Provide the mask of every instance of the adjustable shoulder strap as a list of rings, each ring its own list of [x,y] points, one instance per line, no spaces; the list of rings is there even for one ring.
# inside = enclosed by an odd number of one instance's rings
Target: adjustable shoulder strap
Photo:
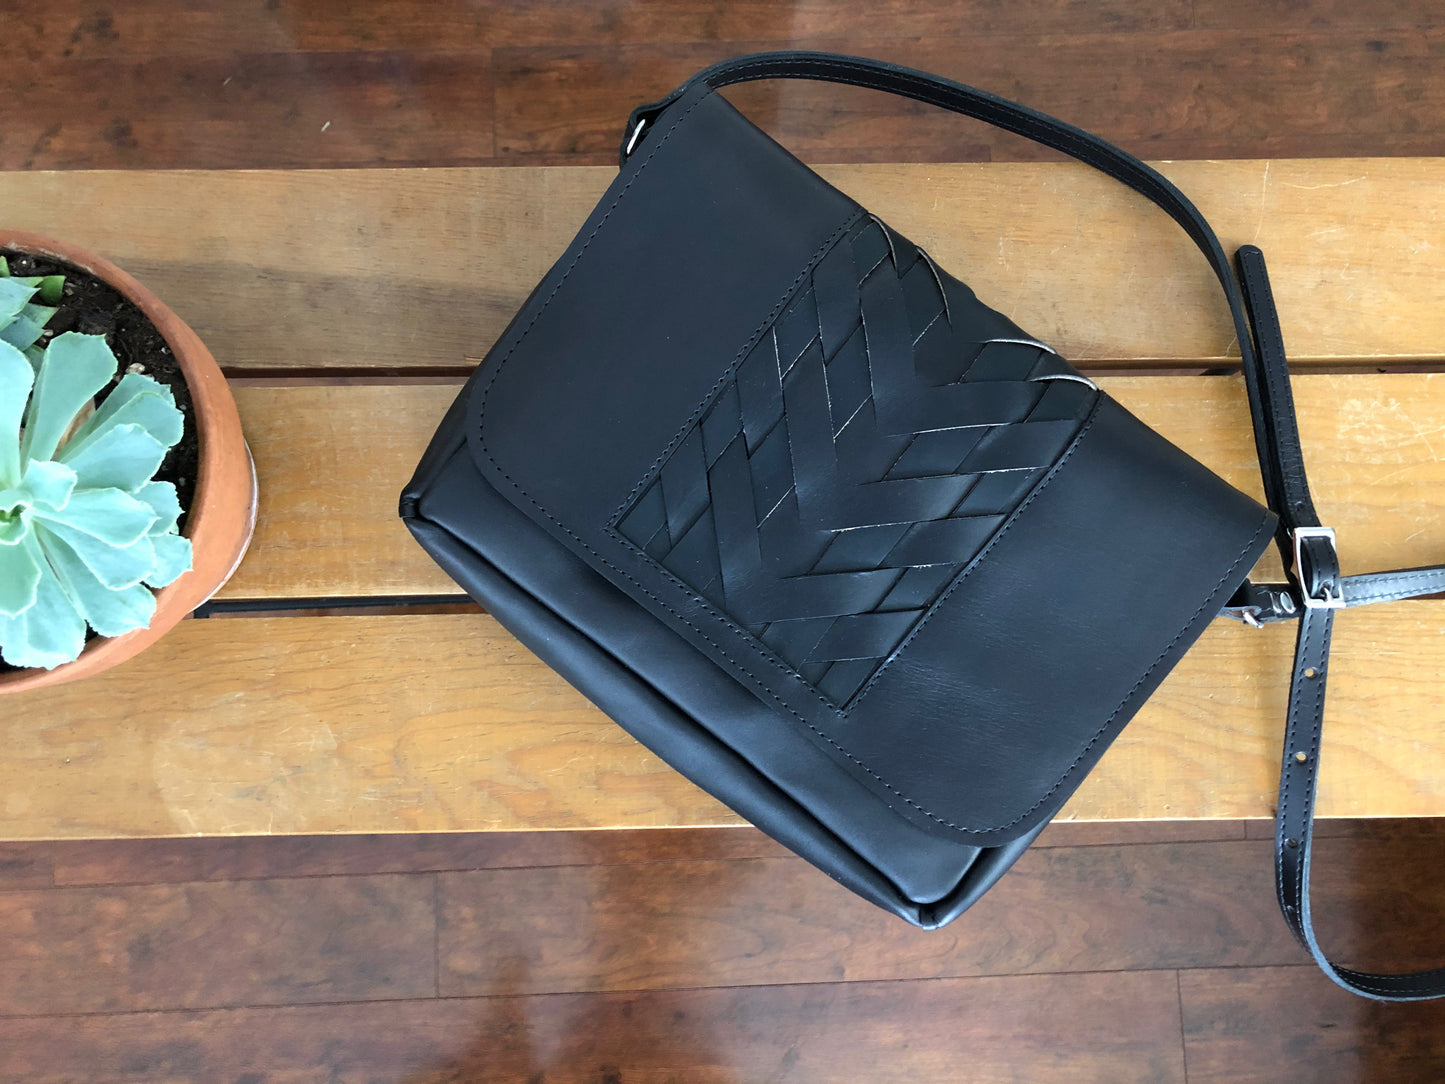
[[[1445,968],[1401,974],[1375,974],[1344,968],[1331,961],[1319,946],[1312,924],[1309,893],[1313,822],[1333,620],[1338,609],[1445,591],[1445,565],[1347,577],[1340,574],[1333,529],[1321,526],[1310,495],[1293,411],[1286,416],[1272,411],[1264,421],[1277,435],[1276,452],[1282,489],[1278,513],[1293,542],[1290,593],[1275,592],[1266,619],[1297,614],[1300,618],[1288,705],[1276,823],[1275,856],[1277,896],[1287,924],[1323,970],[1338,984],[1364,997],[1386,1001],[1424,1000],[1445,996]],[[1261,383],[1287,386],[1288,371],[1282,339],[1262,253],[1252,246],[1240,249],[1238,261],[1258,342]],[[1288,598],[1289,615],[1278,613],[1278,600]]]
[[[1237,253],[1244,294],[1214,232],[1196,208],[1169,180],[1135,157],[1085,131],[998,96],[930,74],[869,59],[817,52],[791,51],[740,56],[706,68],[669,96],[632,112],[621,153],[623,163],[645,140],[648,127],[666,108],[696,85],[717,88],[741,82],[777,78],[806,79],[854,85],[893,93],[978,119],[1056,149],[1115,178],[1154,202],[1184,229],[1208,260],[1225,294],[1239,343],[1267,505],[1281,517],[1276,540],[1291,578],[1290,584],[1242,588],[1229,609],[1251,624],[1299,616],[1300,622],[1285,739],[1277,822],[1276,861],[1278,895],[1283,914],[1296,936],[1334,981],[1358,994],[1380,1000],[1416,1000],[1445,996],[1445,969],[1401,975],[1375,975],[1337,967],[1320,950],[1311,925],[1308,887],[1313,813],[1322,729],[1328,654],[1335,609],[1445,591],[1445,566],[1341,578],[1331,529],[1321,526],[1310,498],[1282,338],[1262,253],[1250,245]]]

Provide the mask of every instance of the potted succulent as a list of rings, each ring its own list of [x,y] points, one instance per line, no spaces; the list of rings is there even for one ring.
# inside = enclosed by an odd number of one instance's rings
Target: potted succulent
[[[215,361],[192,331],[151,293],[115,265],[83,250],[29,234],[0,230],[0,692],[13,692],[85,677],[134,656],[212,595],[237,567],[255,525],[255,478],[233,399]]]

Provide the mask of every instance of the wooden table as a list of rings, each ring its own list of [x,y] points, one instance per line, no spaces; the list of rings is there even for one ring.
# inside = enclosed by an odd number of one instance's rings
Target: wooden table
[[[738,818],[647,753],[485,615],[400,608],[395,602],[457,592],[396,519],[396,497],[447,403],[610,180],[610,168],[0,174],[0,211],[6,223],[88,244],[139,275],[197,329],[232,376],[262,485],[261,519],[249,556],[220,598],[285,603],[290,610],[187,622],[132,663],[87,681],[5,699],[0,724],[0,839],[589,828],[731,824]],[[1445,376],[1424,371],[1445,357],[1445,159],[1164,163],[1215,225],[1227,249],[1252,241],[1267,252],[1295,370],[1302,426],[1320,516],[1338,529],[1346,573],[1445,559]],[[1095,374],[1113,395],[1201,460],[1253,493],[1259,489],[1240,379],[1200,374],[1235,357],[1225,306],[1203,260],[1170,221],[1114,183],[1074,164],[838,166],[822,172],[918,242],[992,304]],[[1293,627],[1256,631],[1222,620],[1211,629],[1120,738],[1061,815],[1073,819],[1240,818],[1271,814]],[[1445,602],[1426,600],[1352,612],[1339,619],[1320,807],[1325,816],[1445,815],[1445,699],[1437,680],[1445,654]],[[386,597],[380,610],[316,616],[317,599]]]

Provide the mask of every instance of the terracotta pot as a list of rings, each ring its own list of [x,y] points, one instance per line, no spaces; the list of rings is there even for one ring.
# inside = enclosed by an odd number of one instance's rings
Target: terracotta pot
[[[255,472],[229,387],[213,357],[194,332],[155,295],[119,267],[86,250],[30,233],[0,229],[0,247],[60,259],[99,277],[139,307],[165,339],[181,368],[191,394],[199,447],[197,480],[184,532],[193,545],[193,568],[156,594],[157,608],[149,627],[118,637],[92,639],[75,661],[50,670],[24,669],[0,673],[0,693],[19,692],[87,677],[129,659],[157,640],[218,590],[238,567],[254,529],[257,503]]]

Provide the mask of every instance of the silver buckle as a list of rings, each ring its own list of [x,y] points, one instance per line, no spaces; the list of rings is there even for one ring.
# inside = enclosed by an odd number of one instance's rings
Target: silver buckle
[[[1346,607],[1338,566],[1335,531],[1328,527],[1296,527],[1291,532],[1293,542],[1294,572],[1300,583],[1305,609],[1338,609]],[[1311,596],[1307,591],[1303,567],[1303,542],[1311,537],[1328,540],[1331,553],[1335,556],[1336,578],[1326,586],[1324,594],[1319,597]]]

